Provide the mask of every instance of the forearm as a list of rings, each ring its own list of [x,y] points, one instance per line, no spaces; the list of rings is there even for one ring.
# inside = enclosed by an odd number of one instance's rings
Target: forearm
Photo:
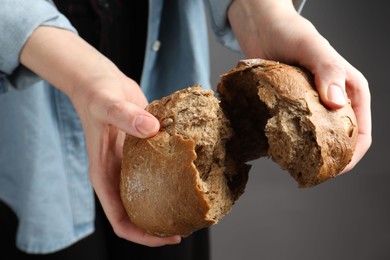
[[[115,72],[119,72],[114,64],[106,58],[95,49],[73,32],[53,27],[41,26],[36,29],[29,38],[21,52],[20,59],[21,63],[58,88],[69,96],[73,96],[74,88],[79,88],[82,86],[89,86],[88,82],[98,77],[104,73]]]
[[[278,17],[282,18],[284,16],[278,16],[281,15],[290,13],[295,10],[292,0],[233,0],[229,8],[228,13],[228,18],[233,19],[237,17],[241,17],[240,21],[243,22],[252,21],[251,30],[254,24],[267,22],[271,19],[274,19]]]
[[[269,46],[279,44],[281,39],[275,40],[276,37],[275,32],[281,31],[280,28],[289,26],[290,21],[296,20],[299,16],[293,4],[292,0],[234,0],[228,10],[228,18],[235,35],[245,56],[251,58],[255,57],[266,58],[271,58],[275,59],[269,51],[269,49],[273,49],[274,46]],[[313,26],[304,19],[301,19],[308,27]]]

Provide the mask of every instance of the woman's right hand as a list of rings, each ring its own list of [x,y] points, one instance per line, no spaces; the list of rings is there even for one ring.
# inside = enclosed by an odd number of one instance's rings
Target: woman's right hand
[[[122,203],[119,190],[119,182],[124,138],[126,133],[141,138],[151,137],[157,133],[160,127],[158,120],[144,109],[147,104],[147,100],[137,83],[124,75],[114,64],[79,37],[71,32],[53,27],[38,27],[26,42],[21,54],[21,63],[61,90],[69,96],[82,122],[86,143],[89,162],[89,176],[93,187],[100,201],[104,211],[116,234],[120,237],[139,244],[150,246],[159,246],[178,243],[182,240],[180,236],[164,237],[158,237],[150,235],[133,224],[129,219]]]

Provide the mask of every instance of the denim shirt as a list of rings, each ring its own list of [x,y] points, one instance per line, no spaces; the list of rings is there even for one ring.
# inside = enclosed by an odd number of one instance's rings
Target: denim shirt
[[[2,0],[0,11],[0,174],[0,199],[12,208],[19,220],[16,243],[19,249],[31,253],[50,253],[62,249],[83,238],[94,231],[94,201],[93,190],[88,177],[88,164],[82,127],[78,117],[68,97],[19,63],[19,54],[29,36],[39,26],[53,26],[77,32],[50,0]],[[149,0],[149,16],[147,42],[143,72],[140,84],[149,101],[165,96],[176,90],[199,83],[206,89],[211,89],[206,17],[204,15],[204,2],[197,0],[174,0],[165,2],[161,0]],[[220,43],[233,50],[240,51],[226,18],[226,10],[231,0],[206,0],[206,8],[210,13],[211,27]],[[293,2],[298,10],[302,7],[304,0]]]

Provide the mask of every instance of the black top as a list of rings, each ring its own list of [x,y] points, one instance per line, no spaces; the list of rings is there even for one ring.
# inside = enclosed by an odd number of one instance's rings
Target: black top
[[[144,58],[147,32],[148,8],[148,1],[144,0],[139,1],[123,0],[53,0],[60,12],[64,14],[78,31],[79,35],[105,55],[118,66],[121,71],[131,78],[139,83],[142,71]]]

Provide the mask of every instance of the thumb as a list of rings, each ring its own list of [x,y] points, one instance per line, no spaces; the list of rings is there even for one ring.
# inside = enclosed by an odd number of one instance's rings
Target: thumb
[[[310,35],[303,35],[304,42],[303,51],[297,51],[297,62],[314,74],[316,88],[324,105],[331,109],[338,109],[343,107],[348,101],[346,93],[346,72],[344,60],[338,52],[331,46],[329,42],[317,32],[313,26],[308,31]]]
[[[325,105],[331,109],[338,109],[343,107],[347,103],[346,86],[345,88],[346,77],[346,73],[343,67],[337,63],[317,64],[315,69],[313,69],[315,78],[315,84],[321,100]]]
[[[159,121],[152,115],[148,113],[142,113],[144,114],[139,114],[135,117],[133,125],[134,125],[134,130],[133,135],[137,136],[138,137],[150,137],[154,135],[158,132],[160,126],[159,125]]]
[[[108,122],[114,126],[129,134],[139,138],[146,138],[154,136],[158,131],[160,127],[159,121],[151,114],[145,110],[134,104],[130,102],[123,101],[113,105],[108,108],[107,112]]]

